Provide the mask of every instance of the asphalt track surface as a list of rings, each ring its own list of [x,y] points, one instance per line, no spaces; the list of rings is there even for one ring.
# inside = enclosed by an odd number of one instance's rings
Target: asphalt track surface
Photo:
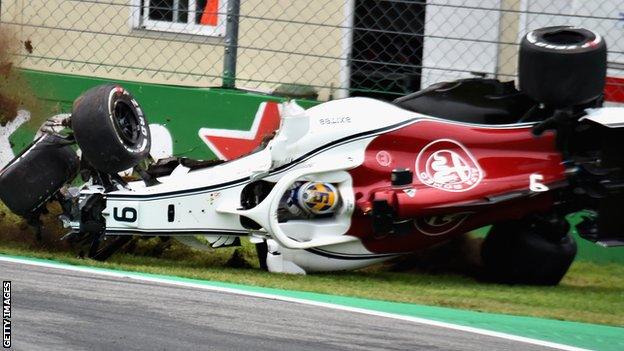
[[[12,334],[13,350],[357,350],[552,350],[544,347],[515,341],[388,318],[295,303],[149,282],[8,262],[0,262],[0,279],[12,281]]]

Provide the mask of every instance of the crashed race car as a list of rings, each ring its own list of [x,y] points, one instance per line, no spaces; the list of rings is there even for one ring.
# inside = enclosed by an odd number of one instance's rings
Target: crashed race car
[[[529,32],[521,42],[519,57],[519,89],[512,83],[482,78],[440,83],[389,103],[369,98],[357,97],[326,102],[305,110],[293,102],[281,104],[281,128],[256,151],[231,161],[202,161],[172,157],[150,162],[150,127],[139,104],[128,91],[114,84],[91,88],[75,101],[71,115],[58,121],[0,172],[0,197],[11,210],[35,223],[49,201],[59,201],[64,213],[59,217],[70,231],[65,239],[84,244],[90,258],[105,259],[135,236],[172,236],[182,238],[204,235],[230,243],[247,236],[257,247],[261,266],[272,272],[302,273],[355,269],[431,247],[468,231],[488,225],[493,225],[481,248],[485,269],[499,282],[556,285],[566,273],[577,252],[566,215],[583,211],[583,221],[575,227],[583,238],[609,247],[624,243],[624,152],[624,108],[601,107],[606,70],[606,44],[599,34],[575,27],[550,27]],[[131,168],[140,178],[132,181],[119,173]],[[73,186],[79,174],[85,184]]]

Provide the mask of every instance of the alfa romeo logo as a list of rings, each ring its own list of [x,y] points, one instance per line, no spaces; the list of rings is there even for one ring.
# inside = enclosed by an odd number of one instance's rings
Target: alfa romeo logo
[[[452,214],[422,218],[423,217],[415,219],[414,224],[417,230],[426,235],[431,236],[436,236],[446,234],[456,229],[469,217],[471,213],[458,213],[456,214]]]
[[[483,178],[483,171],[474,157],[461,143],[448,139],[440,139],[432,142],[423,148],[417,157],[415,167],[419,179],[423,184],[446,191],[453,192],[460,192],[469,190],[477,186]]]

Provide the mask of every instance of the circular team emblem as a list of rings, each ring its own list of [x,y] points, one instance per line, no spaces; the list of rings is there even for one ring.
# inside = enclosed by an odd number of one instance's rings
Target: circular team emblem
[[[428,217],[424,218],[422,217],[415,219],[414,224],[417,230],[426,235],[431,236],[436,236],[446,234],[456,229],[469,217],[470,213],[460,213],[454,214]]]
[[[477,186],[482,180],[484,175],[482,170],[478,163],[471,153],[461,144],[453,140],[447,139],[440,139],[430,143],[423,148],[417,157],[415,167],[418,178],[423,184],[445,191],[454,192],[458,192],[467,191]]]
[[[380,166],[386,167],[390,165],[392,160],[391,156],[387,151],[381,150],[383,151],[379,151],[376,155],[376,160]]]

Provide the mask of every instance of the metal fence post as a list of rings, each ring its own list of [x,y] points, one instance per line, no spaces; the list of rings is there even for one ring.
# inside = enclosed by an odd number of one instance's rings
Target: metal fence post
[[[236,74],[237,51],[239,26],[240,0],[228,0],[225,38],[224,59],[224,66],[222,83],[222,87],[227,88],[235,88]]]

